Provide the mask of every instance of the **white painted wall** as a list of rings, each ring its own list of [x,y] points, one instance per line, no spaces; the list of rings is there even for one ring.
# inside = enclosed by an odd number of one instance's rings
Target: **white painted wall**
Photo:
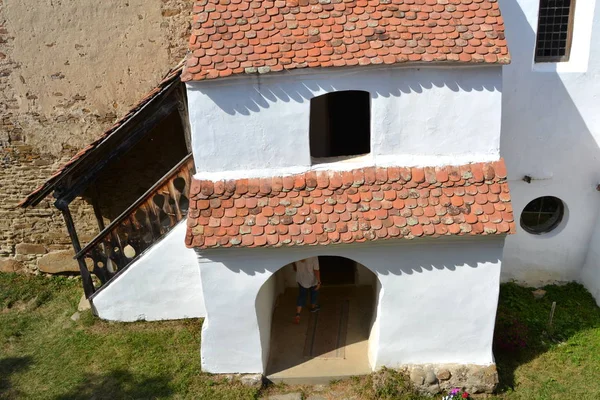
[[[500,0],[512,62],[503,68],[503,84],[501,154],[506,162],[516,222],[528,202],[539,196],[551,195],[562,198],[569,212],[558,229],[548,234],[538,236],[529,234],[517,226],[517,234],[507,238],[502,271],[504,280],[512,279],[538,285],[554,281],[579,280],[600,206],[600,194],[595,189],[600,180],[599,149],[600,129],[600,48],[596,44],[600,42],[600,12],[595,5],[595,0],[577,0],[571,61],[567,63],[533,64],[539,0]],[[521,180],[525,174],[534,178],[530,185]]]
[[[264,346],[265,336],[258,327],[266,322],[256,314],[264,313],[266,308],[257,296],[264,283],[282,266],[299,259],[320,255],[336,255],[353,259],[371,269],[382,282],[377,312],[379,343],[370,349],[370,357],[376,367],[415,363],[461,363],[488,364],[493,362],[491,347],[498,294],[503,237],[487,237],[472,240],[467,238],[402,241],[345,245],[303,247],[288,249],[221,249],[204,251],[198,254],[207,314],[202,333],[202,369],[214,373],[263,373],[266,367]]]
[[[431,68],[416,69],[386,67],[382,68],[352,68],[323,72],[314,69],[306,73],[265,76],[255,76],[210,82],[191,83],[187,86],[194,158],[199,177],[220,179],[229,177],[270,175],[303,171],[310,167],[309,130],[310,99],[329,92],[347,90],[363,90],[371,93],[371,155],[361,160],[364,165],[429,165],[457,164],[498,159],[501,110],[501,67],[447,69]],[[338,163],[337,168],[353,168],[352,163]],[[319,168],[332,168],[321,164]]]
[[[585,263],[582,271],[580,280],[595,298],[598,305],[600,306],[600,225],[596,224]]]
[[[279,295],[278,290],[278,283],[275,274],[263,284],[256,297],[256,303],[255,307],[258,324],[260,331],[260,337],[262,352],[262,362],[264,366],[268,362],[270,346],[270,334],[272,323],[272,318],[277,296]]]
[[[369,335],[368,350],[368,358],[370,366],[374,371],[377,367],[377,359],[379,346],[380,330],[380,320],[378,312],[380,302],[384,294],[382,288],[381,282],[375,277],[374,304],[375,311],[373,314],[371,324],[371,330]]]
[[[600,103],[600,47],[591,44],[600,42],[600,11],[593,0],[576,0],[571,59],[567,62],[535,64],[534,56],[539,0],[500,0],[512,62],[509,66],[485,68],[410,68],[396,67],[335,69],[331,71],[309,69],[281,75],[261,76],[188,84],[194,153],[200,178],[219,179],[300,172],[310,168],[308,136],[310,98],[336,90],[365,90],[371,92],[372,122],[371,156],[349,162],[313,166],[314,169],[347,169],[369,165],[442,165],[497,159],[498,147],[507,164],[516,221],[527,203],[539,196],[552,195],[565,201],[567,213],[559,229],[544,235],[532,235],[517,226],[517,234],[508,238],[504,252],[502,280],[515,280],[535,285],[583,278],[581,267],[595,256],[590,240],[599,217],[600,195],[595,189],[600,180]],[[534,180],[528,185],[521,180],[525,174]]]
[[[194,251],[185,247],[184,241],[186,229],[186,222],[182,221],[159,242],[152,247],[120,274],[93,296],[92,302],[100,318],[115,321],[159,320],[203,317],[206,315],[197,259]]]

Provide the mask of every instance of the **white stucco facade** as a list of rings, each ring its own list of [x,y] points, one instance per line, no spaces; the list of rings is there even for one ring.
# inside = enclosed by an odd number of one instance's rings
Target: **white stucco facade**
[[[92,297],[91,301],[99,317],[106,320],[125,321],[147,320],[147,321],[205,317],[204,298],[202,293],[197,258],[195,252],[185,247],[184,240],[186,228],[185,220],[178,225],[160,241],[143,254],[125,270],[112,280]]]
[[[569,62],[534,64],[535,37],[537,28],[539,2],[534,0],[499,0],[506,27],[506,35],[512,58],[511,64],[503,68],[503,84],[501,154],[506,162],[513,206],[517,223],[517,234],[507,238],[502,272],[503,280],[515,280],[534,285],[539,285],[556,281],[597,280],[598,268],[592,278],[589,267],[583,276],[582,268],[586,261],[593,262],[594,244],[590,245],[600,206],[600,193],[595,189],[600,180],[599,156],[600,124],[599,102],[600,86],[600,53],[597,44],[600,39],[600,12],[594,0],[576,1],[571,56]],[[533,235],[524,231],[518,223],[521,212],[528,202],[540,196],[554,196],[563,200],[566,210],[565,216],[556,230],[542,235]],[[529,184],[521,180],[526,174],[533,179]]]
[[[491,344],[499,280],[515,280],[533,285],[564,281],[581,281],[600,303],[600,243],[599,215],[600,151],[600,51],[591,44],[600,42],[600,12],[594,0],[577,0],[571,57],[569,62],[537,64],[533,60],[539,0],[500,0],[512,63],[503,67],[413,67],[391,66],[321,70],[313,69],[281,74],[253,75],[187,84],[193,150],[198,179],[216,180],[293,174],[311,169],[348,170],[365,166],[432,166],[490,161],[505,157],[517,230],[516,236],[479,239],[391,241],[384,244],[360,244],[279,249],[229,249],[195,252],[183,248],[183,225],[174,231],[93,298],[101,318],[120,320],[167,319],[206,315],[202,336],[202,367],[207,372],[264,372],[268,358],[272,308],[283,283],[269,277],[288,263],[313,255],[340,255],[362,263],[377,276],[377,308],[369,341],[369,359],[372,366],[429,363],[493,363]],[[362,90],[370,93],[371,119],[371,154],[347,161],[312,165],[309,148],[310,98],[342,90]],[[518,225],[522,210],[533,198],[552,195],[564,201],[565,214],[557,229],[542,235],[529,234]]]
[[[309,170],[346,170],[369,166],[425,166],[456,165],[499,160],[502,104],[502,69],[497,66],[456,68],[413,68],[389,67],[316,70],[187,84],[193,149],[198,179],[217,180],[256,177],[284,176]],[[265,373],[268,363],[273,306],[282,286],[281,279],[270,279],[279,269],[296,260],[316,255],[336,255],[354,260],[372,271],[358,275],[376,289],[376,307],[369,336],[368,358],[372,368],[410,364],[447,363],[488,365],[493,363],[492,340],[498,294],[504,236],[478,239],[397,240],[381,243],[294,247],[277,249],[241,249],[199,250],[202,289],[206,302],[206,317],[202,333],[202,369],[214,373]],[[370,96],[370,154],[353,159],[313,165],[310,152],[310,99],[327,93],[346,90],[367,91]]]
[[[218,179],[254,176],[272,176],[302,172],[311,168],[309,141],[310,99],[333,91],[360,90],[369,92],[371,99],[371,153],[360,160],[315,166],[316,169],[350,169],[362,166],[384,165],[431,166],[498,160],[499,150],[502,88],[501,67],[465,68],[412,68],[385,67],[381,68],[355,68],[314,71],[268,76],[249,76],[238,79],[187,84],[193,149],[199,179]]]
[[[485,365],[493,363],[492,340],[499,285],[500,271],[504,236],[475,239],[441,239],[326,246],[306,246],[290,249],[226,249],[199,252],[200,269],[204,294],[212,296],[206,304],[207,318],[203,326],[201,355],[203,371],[215,373],[264,373],[268,357],[272,306],[277,290],[277,281],[268,279],[286,264],[307,257],[322,255],[334,255],[349,258],[362,264],[375,274],[381,286],[376,307],[376,315],[369,341],[369,357],[374,367],[429,363],[453,363]]]
[[[585,263],[582,270],[581,277],[581,281],[594,297],[598,305],[600,306],[600,226],[596,223],[593,235],[590,242],[590,246]]]

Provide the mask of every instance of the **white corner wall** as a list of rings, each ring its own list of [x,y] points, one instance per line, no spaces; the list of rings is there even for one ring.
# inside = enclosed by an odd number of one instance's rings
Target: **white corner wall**
[[[378,336],[369,349],[369,357],[374,367],[430,363],[466,363],[483,365],[493,363],[492,340],[498,296],[500,269],[504,237],[488,237],[471,240],[467,238],[422,240],[327,246],[303,246],[299,248],[273,249],[220,249],[201,252],[199,258],[203,289],[206,301],[207,317],[203,326],[201,355],[203,371],[214,373],[261,373],[265,372],[268,353],[265,333],[270,327],[264,317],[259,316],[273,304],[265,293],[272,293],[272,288],[263,289],[263,284],[281,267],[295,260],[318,255],[335,255],[350,258],[364,265],[376,274],[381,284],[376,323],[372,333]]]
[[[377,368],[377,359],[379,346],[380,330],[380,320],[378,312],[379,306],[381,300],[384,295],[382,288],[381,282],[377,279],[375,279],[374,302],[375,311],[373,314],[371,324],[371,330],[369,335],[368,350],[368,358],[370,367],[375,371]]]
[[[600,225],[596,222],[594,233],[591,240],[586,260],[581,274],[580,281],[590,292],[597,302],[598,306],[600,306]]]
[[[352,90],[367,90],[371,96],[371,155],[362,161],[368,165],[424,165],[428,166],[497,160],[499,152],[501,108],[501,67],[455,68],[386,68],[348,68],[325,71],[310,70],[282,75],[248,76],[238,79],[189,83],[187,87],[194,157],[199,175],[224,179],[229,172],[234,176],[264,176],[305,170],[311,166],[309,143],[310,98],[335,91]],[[341,163],[347,167],[353,163]]]
[[[259,329],[260,329],[260,339],[262,351],[262,360],[263,366],[267,364],[269,356],[270,344],[270,335],[273,313],[276,299],[279,294],[278,291],[278,281],[274,275],[272,278],[267,280],[261,288],[258,293],[255,300],[256,304],[255,306]]]
[[[506,163],[517,230],[517,234],[506,238],[502,274],[503,280],[515,280],[533,285],[580,279],[600,206],[600,193],[595,190],[600,180],[600,116],[599,110],[600,78],[600,14],[595,0],[576,0],[571,62],[534,64],[534,55],[538,17],[539,0],[499,0],[506,28],[506,35],[512,59],[511,64],[503,67],[502,127],[500,152]],[[541,196],[555,196],[563,200],[568,211],[559,228],[547,235],[531,235],[519,226],[520,214],[529,201]],[[533,179],[529,184],[521,180],[526,174]]]
[[[159,242],[152,247],[120,274],[93,296],[92,302],[100,318],[114,321],[163,320],[204,317],[206,314],[197,258],[194,251],[185,247],[184,241],[187,221],[183,220]]]

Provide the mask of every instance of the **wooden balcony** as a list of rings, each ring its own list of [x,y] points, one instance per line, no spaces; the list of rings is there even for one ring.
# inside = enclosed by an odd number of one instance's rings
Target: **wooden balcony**
[[[92,272],[103,285],[116,275],[125,269],[148,249],[163,238],[171,229],[186,217],[189,205],[189,190],[191,179],[194,173],[194,163],[191,153],[173,168],[119,216],[115,219],[82,249],[75,256],[79,261],[84,260],[88,266],[92,265]]]

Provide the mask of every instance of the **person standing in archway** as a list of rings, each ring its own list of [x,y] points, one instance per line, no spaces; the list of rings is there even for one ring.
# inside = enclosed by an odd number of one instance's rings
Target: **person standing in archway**
[[[301,260],[294,263],[294,269],[296,272],[296,278],[299,288],[299,294],[297,300],[296,314],[294,320],[297,325],[300,321],[300,314],[303,306],[305,305],[308,292],[310,292],[310,312],[317,312],[321,309],[317,302],[318,292],[321,285],[318,257],[311,257],[306,259]]]

